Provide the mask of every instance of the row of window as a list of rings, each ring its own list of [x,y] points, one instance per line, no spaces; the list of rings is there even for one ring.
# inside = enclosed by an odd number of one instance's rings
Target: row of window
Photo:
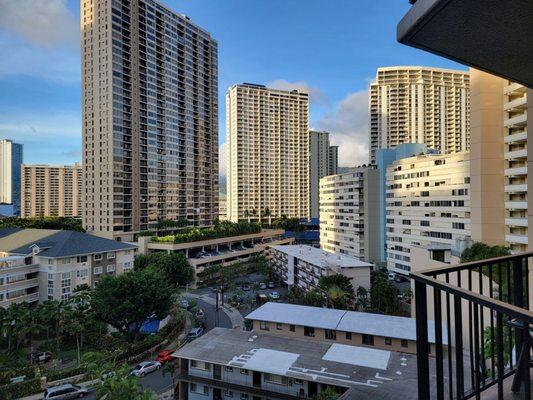
[[[362,344],[374,346],[374,335],[362,334]],[[337,331],[329,329],[324,329],[326,340],[337,340]],[[304,336],[311,337],[315,337],[315,328],[313,327],[304,326]],[[260,330],[270,331],[270,323],[266,321],[260,321]],[[352,332],[345,332],[345,336],[346,340],[352,340],[353,336]],[[401,346],[407,349],[408,345],[408,340],[404,339],[401,339]],[[392,345],[392,338],[388,337],[384,338],[385,345]],[[276,323],[276,330],[283,330],[283,323]],[[289,332],[295,332],[295,325],[289,324]]]

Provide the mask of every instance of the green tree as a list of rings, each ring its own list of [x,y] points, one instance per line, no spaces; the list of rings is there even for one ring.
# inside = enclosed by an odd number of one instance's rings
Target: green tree
[[[334,275],[321,277],[318,282],[318,287],[324,294],[326,298],[326,303],[333,308],[344,309],[348,308],[355,301],[355,294],[353,286],[349,278],[341,274],[336,274]]]
[[[385,273],[381,271],[373,271],[371,274],[371,281],[370,300],[372,309],[383,313],[390,314],[397,313],[400,309],[400,303],[398,297],[399,291],[393,283],[389,281]]]
[[[44,325],[47,327],[47,332],[51,327],[55,333],[57,351],[59,351],[61,338],[61,326],[63,318],[63,305],[61,302],[52,300],[46,300],[39,307],[39,314],[43,320]]]
[[[159,272],[163,274],[173,285],[184,286],[192,281],[194,277],[194,271],[184,254],[180,252],[172,252],[168,254],[163,252],[156,252],[148,256],[147,263],[147,267]]]
[[[460,262],[463,263],[483,260],[492,258],[505,256],[510,255],[510,248],[503,246],[490,246],[484,243],[480,242],[476,242],[468,248],[463,251],[460,258]]]
[[[338,399],[339,395],[334,389],[330,387],[325,387],[327,388],[314,395],[313,400],[333,400]]]
[[[162,319],[169,313],[172,303],[173,290],[166,278],[159,273],[149,268],[142,270],[127,273],[117,276],[106,276],[101,279],[92,296],[92,305],[93,311],[98,319],[111,325],[123,334],[135,340],[139,338],[140,328],[145,321],[152,316]]]
[[[356,303],[360,310],[364,311],[368,309],[369,307],[369,295],[368,291],[365,287],[361,286],[360,285],[357,289],[356,294]]]
[[[162,374],[163,376],[170,375],[172,382],[173,394],[175,389],[176,384],[175,380],[176,376],[176,372],[178,368],[177,362],[168,362],[163,365],[162,370]]]
[[[30,218],[8,217],[0,220],[0,229],[7,228],[22,228],[26,229],[30,228],[41,229],[47,229],[70,230],[74,231],[85,232],[80,219],[65,217],[44,217]]]
[[[270,227],[272,224],[272,213],[269,207],[266,207],[264,211],[264,216],[268,218],[268,226]]]
[[[132,399],[149,400],[155,400],[157,397],[150,391],[143,390],[137,377],[130,375],[130,370],[128,365],[123,365],[120,369],[115,370],[113,374],[108,374],[103,378],[102,382],[97,389],[97,396],[99,399],[112,400],[128,400]]]
[[[322,292],[318,290],[313,288],[314,289],[311,289],[304,295],[303,300],[304,304],[306,305],[318,307],[322,307],[326,305],[326,299],[322,293]]]

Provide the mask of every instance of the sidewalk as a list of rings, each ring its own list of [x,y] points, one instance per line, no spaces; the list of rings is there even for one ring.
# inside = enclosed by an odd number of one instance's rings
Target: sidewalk
[[[230,319],[232,324],[232,328],[242,327],[244,324],[244,319],[238,310],[231,306],[227,304],[223,306],[222,310],[228,317]],[[216,306],[216,300],[211,297],[207,295],[200,295],[192,293],[187,293],[187,297],[199,299],[206,302],[214,307]]]

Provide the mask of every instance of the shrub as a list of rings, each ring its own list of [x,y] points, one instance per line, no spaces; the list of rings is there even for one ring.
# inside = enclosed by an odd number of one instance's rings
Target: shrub
[[[12,384],[0,387],[0,398],[4,400],[12,400],[21,398],[30,395],[38,393],[43,391],[40,382],[40,378],[34,378],[20,383]]]
[[[46,376],[48,382],[52,382],[60,380],[85,373],[86,371],[85,366],[80,366],[61,370],[54,370],[43,371],[41,375]]]
[[[29,377],[30,379],[35,377],[35,369],[30,366],[20,366],[16,367],[10,367],[6,369],[2,368],[0,371],[0,385],[5,385],[10,384],[10,379],[15,377],[22,376],[26,376],[27,380]]]

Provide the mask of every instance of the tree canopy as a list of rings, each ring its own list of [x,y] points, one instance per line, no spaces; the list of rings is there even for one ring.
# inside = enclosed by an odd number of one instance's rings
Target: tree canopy
[[[19,228],[30,229],[28,228],[43,229],[70,230],[74,231],[85,232],[80,219],[68,217],[44,217],[30,218],[8,217],[0,220],[0,229],[7,228]]]
[[[184,286],[192,281],[194,276],[194,272],[186,257],[183,253],[176,252],[172,252],[168,254],[164,252],[156,252],[147,256],[143,255],[138,256],[135,261],[135,267],[141,269],[146,268],[150,268],[160,273],[168,279],[170,283],[175,285]]]
[[[460,261],[463,263],[482,260],[510,255],[510,248],[503,246],[491,246],[481,242],[475,242],[473,245],[466,249],[462,252]]]
[[[352,305],[355,298],[354,288],[349,278],[341,274],[337,274],[329,276],[322,276],[318,281],[318,288],[322,291],[326,298],[326,303],[333,308],[345,309]]]
[[[143,323],[152,316],[162,319],[168,315],[172,304],[173,290],[165,277],[150,268],[127,273],[117,276],[106,276],[101,279],[92,296],[92,307],[98,318],[112,326],[122,333],[137,338]]]
[[[373,310],[388,314],[392,314],[398,312],[400,309],[400,303],[398,297],[400,292],[392,282],[388,280],[387,275],[381,271],[372,271],[371,276],[370,303]]]

